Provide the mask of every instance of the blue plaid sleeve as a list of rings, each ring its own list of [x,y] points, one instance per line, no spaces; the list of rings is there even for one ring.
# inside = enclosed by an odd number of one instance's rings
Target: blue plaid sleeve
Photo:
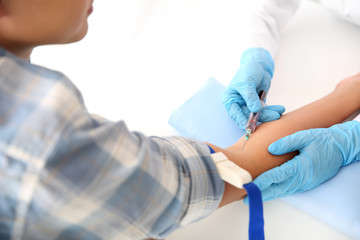
[[[130,132],[123,121],[115,122],[104,120],[89,114],[76,87],[62,74],[29,64],[0,51],[0,152],[0,239],[130,239],[163,238],[177,228],[206,217],[218,207],[224,190],[224,184],[217,172],[208,148],[204,143],[181,137],[148,137],[138,132]]]
[[[46,166],[51,172],[55,172],[57,176],[50,181],[44,178],[44,183],[50,188],[55,188],[51,184],[60,185],[65,192],[56,197],[58,201],[62,202],[61,207],[51,211],[51,217],[39,222],[31,228],[31,233],[42,234],[38,227],[50,221],[54,221],[52,225],[58,225],[60,219],[65,224],[63,229],[75,226],[82,227],[74,230],[67,238],[83,232],[87,232],[106,239],[114,235],[118,239],[143,239],[148,237],[163,238],[177,228],[207,216],[217,208],[222,196],[224,186],[209,155],[209,151],[206,145],[192,140],[179,137],[161,138],[154,137],[149,138],[137,132],[129,132],[123,122],[119,122],[90,127],[82,126],[80,131],[69,131],[69,136],[64,137],[56,152],[67,153],[63,156],[58,154],[54,155],[53,164]],[[79,214],[80,218],[74,220],[75,214]],[[70,199],[62,197],[71,195]],[[88,120],[91,125],[96,124]]]

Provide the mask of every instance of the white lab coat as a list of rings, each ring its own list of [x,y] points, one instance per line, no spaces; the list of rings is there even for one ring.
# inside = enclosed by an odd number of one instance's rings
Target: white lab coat
[[[245,48],[261,47],[269,51],[270,54],[275,58],[279,43],[279,36],[280,32],[295,13],[301,2],[301,0],[256,0],[253,6],[253,10],[250,14],[249,21],[247,25],[249,29],[247,30],[248,44]],[[360,26],[360,0],[314,0],[326,8],[340,18]],[[360,122],[360,114],[354,119]]]
[[[295,13],[301,2],[301,0],[254,0],[253,11],[250,13],[247,33],[248,41],[248,47],[261,47],[268,50],[273,57],[275,57],[278,48],[279,34],[282,29]],[[337,16],[345,20],[360,26],[360,0],[317,0],[317,2],[322,5]]]

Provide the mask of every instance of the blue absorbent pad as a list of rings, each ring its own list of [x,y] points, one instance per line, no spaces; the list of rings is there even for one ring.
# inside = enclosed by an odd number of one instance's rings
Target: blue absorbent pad
[[[319,219],[333,227],[347,234],[356,239],[360,239],[360,161],[349,165],[340,169],[339,173],[334,177],[313,190],[298,194],[282,199],[286,202],[307,213]],[[178,131],[181,135],[212,143],[224,148],[230,146],[238,140],[244,133],[231,119],[228,115],[221,101],[221,95],[226,86],[211,78],[189,99],[173,112],[169,120],[169,124]]]

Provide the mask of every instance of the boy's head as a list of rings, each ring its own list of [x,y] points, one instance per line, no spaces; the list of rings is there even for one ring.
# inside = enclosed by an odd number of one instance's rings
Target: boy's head
[[[24,58],[28,58],[33,48],[40,45],[69,43],[81,40],[86,35],[88,27],[87,23],[87,19],[91,12],[93,0],[0,0],[0,46]]]

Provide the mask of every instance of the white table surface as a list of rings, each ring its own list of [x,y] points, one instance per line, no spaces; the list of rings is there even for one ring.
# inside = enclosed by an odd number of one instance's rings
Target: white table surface
[[[131,130],[137,130],[149,135],[172,135],[177,133],[167,124],[170,113],[190,96],[210,77],[214,77],[221,82],[228,84],[238,67],[241,53],[244,49],[242,26],[247,7],[247,1],[235,0],[154,0],[150,1],[140,0],[123,1],[115,0],[101,0],[94,3],[94,14],[89,18],[90,28],[88,36],[81,42],[65,46],[48,46],[37,49],[32,56],[32,62],[62,71],[72,79],[82,92],[89,110],[113,120],[124,119]],[[315,2],[303,1],[299,11],[282,32],[281,43],[276,60],[276,67],[271,90],[268,96],[268,104],[283,104],[291,111],[332,91],[338,81],[360,71],[360,28],[340,20],[335,17]],[[279,240],[286,239],[351,239],[349,236],[279,200],[264,203],[266,238]],[[247,239],[248,217],[248,207],[239,201],[219,210],[208,218],[176,231],[166,239],[172,240],[189,239],[225,240]]]

